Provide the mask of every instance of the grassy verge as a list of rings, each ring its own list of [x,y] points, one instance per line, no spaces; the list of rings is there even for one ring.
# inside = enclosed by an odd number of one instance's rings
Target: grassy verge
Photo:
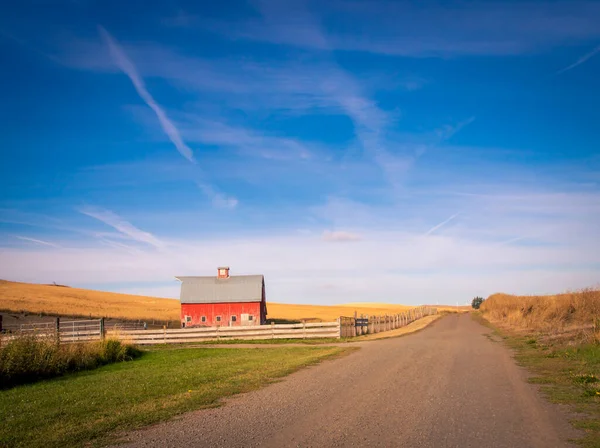
[[[160,350],[144,353],[142,357],[131,362],[108,365],[88,372],[81,372],[25,386],[20,386],[0,392],[0,447],[72,447],[104,444],[113,439],[116,432],[142,427],[188,411],[218,405],[222,398],[256,389],[300,368],[351,350],[337,347],[278,347],[269,350],[253,349],[214,349]]]
[[[585,432],[585,437],[575,441],[582,446],[600,448],[600,344],[588,343],[575,344],[567,340],[552,340],[543,333],[525,333],[494,326],[486,320],[478,313],[474,313],[474,317],[494,330],[496,336],[503,339],[506,344],[514,350],[516,361],[534,374],[529,381],[540,385],[540,389],[551,402],[569,405],[578,416],[571,421],[574,427],[581,429]]]
[[[300,344],[309,346],[328,345],[335,343],[343,343],[350,342],[356,338],[325,338],[303,339],[289,339],[260,339],[254,340],[232,339],[223,339],[177,344],[157,344],[149,346],[147,349],[151,351],[157,349],[171,349],[222,345],[226,346],[229,345],[288,345],[292,344],[296,345]]]

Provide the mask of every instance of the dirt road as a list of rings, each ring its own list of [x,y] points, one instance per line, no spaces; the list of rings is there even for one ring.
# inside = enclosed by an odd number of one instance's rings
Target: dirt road
[[[551,448],[568,446],[566,439],[576,436],[559,408],[545,402],[531,385],[526,383],[524,371],[515,365],[506,348],[484,336],[490,332],[467,315],[446,317],[419,333],[401,338],[362,343],[362,348],[351,355],[300,371],[264,389],[231,399],[221,408],[193,412],[178,419],[126,435],[129,447],[151,446],[170,447],[190,446],[205,447],[326,447],[359,446],[406,447],[530,447]]]

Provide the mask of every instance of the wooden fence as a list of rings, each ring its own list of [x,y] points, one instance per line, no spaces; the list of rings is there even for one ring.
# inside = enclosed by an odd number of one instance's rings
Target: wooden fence
[[[59,321],[59,329],[58,336],[61,343],[84,342],[97,341],[103,339],[104,331],[104,319],[93,319],[95,320]]]
[[[186,343],[201,342],[215,340],[215,341],[227,339],[238,340],[291,339],[330,338],[340,338],[340,327],[339,322],[323,322],[321,323],[276,324],[256,326],[222,327],[206,327],[175,329],[124,331],[116,330],[107,330],[107,337],[115,337],[125,341],[140,345],[159,344]]]
[[[340,317],[340,336],[345,338],[354,337],[366,334],[378,333],[403,327],[416,320],[429,315],[436,314],[438,309],[424,306],[408,310],[397,314],[376,316],[362,315],[358,316],[355,312],[355,317]]]
[[[368,316],[341,317],[334,322],[282,324],[230,327],[226,326],[171,329],[164,327],[160,329],[145,329],[139,324],[129,324],[105,325],[104,319],[64,321],[57,318],[54,322],[23,324],[13,333],[20,334],[33,334],[56,338],[60,343],[83,342],[101,340],[108,336],[132,343],[141,345],[187,343],[224,340],[299,339],[328,338],[348,338],[387,331],[402,327],[418,319],[437,313],[436,308],[418,307],[398,314],[378,316]],[[9,334],[4,340],[12,339]]]
[[[104,319],[80,320],[65,321],[57,318],[51,322],[21,324],[14,327],[4,328],[10,332],[2,338],[6,341],[18,335],[33,335],[43,337],[56,338],[60,343],[83,342],[101,340],[104,334]]]

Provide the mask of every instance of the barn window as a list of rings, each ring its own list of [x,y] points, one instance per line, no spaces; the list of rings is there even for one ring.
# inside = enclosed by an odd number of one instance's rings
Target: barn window
[[[234,315],[231,316],[231,321],[234,322],[237,320],[236,316]]]
[[[191,322],[192,319],[191,316],[185,316],[186,323],[187,322]]]
[[[221,321],[221,316],[216,316],[216,321],[219,322]]]
[[[201,322],[206,322],[206,316],[201,316]]]
[[[249,315],[248,318],[248,320],[251,320],[249,321],[253,320],[253,316],[251,315]]]

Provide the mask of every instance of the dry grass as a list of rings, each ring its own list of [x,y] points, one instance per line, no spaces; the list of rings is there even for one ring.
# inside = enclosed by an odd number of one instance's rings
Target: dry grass
[[[600,340],[600,288],[590,288],[580,291],[548,296],[515,296],[504,294],[495,294],[489,297],[481,306],[481,312],[490,321],[517,329],[539,332],[551,335],[557,335],[570,333],[583,338]]]

